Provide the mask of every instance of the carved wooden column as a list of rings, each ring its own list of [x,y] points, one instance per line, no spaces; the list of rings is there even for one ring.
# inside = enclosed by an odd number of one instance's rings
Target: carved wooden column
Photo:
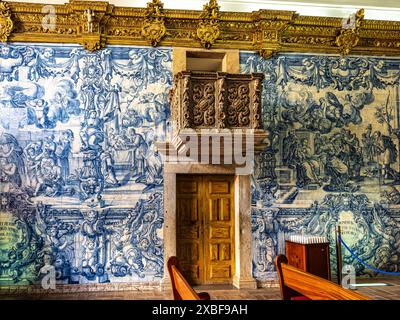
[[[183,71],[182,76],[183,81],[182,90],[182,124],[182,128],[191,128],[193,124],[193,111],[190,107],[191,99],[191,77],[190,73],[184,73]]]
[[[252,88],[251,103],[253,107],[253,120],[252,118],[253,125],[253,129],[262,129],[262,111],[261,98],[262,82],[262,78],[258,76],[255,76],[252,84]]]
[[[222,129],[226,128],[226,86],[227,88],[226,81],[226,74],[222,74],[218,75],[220,76],[217,82],[217,89],[218,93],[217,102],[217,127],[218,129]]]

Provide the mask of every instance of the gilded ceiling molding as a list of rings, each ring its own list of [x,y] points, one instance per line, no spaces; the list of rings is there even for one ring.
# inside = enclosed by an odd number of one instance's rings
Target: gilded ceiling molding
[[[108,3],[98,1],[94,2],[70,0],[68,11],[70,11],[70,16],[75,19],[78,27],[77,30],[78,42],[86,49],[92,52],[106,47],[106,26],[107,22],[110,17],[111,8]],[[57,12],[56,14],[57,19],[59,18]],[[56,29],[57,27],[57,20],[56,22]]]
[[[89,50],[98,50],[107,45],[136,45],[140,46],[155,45],[178,47],[250,50],[258,52],[267,59],[278,52],[294,52],[336,54],[355,54],[400,56],[400,22],[390,21],[364,20],[362,10],[355,17],[356,24],[352,27],[344,24],[341,18],[306,16],[302,16],[293,11],[271,10],[262,10],[246,13],[220,11],[217,1],[212,0],[204,6],[203,11],[164,9],[160,0],[152,0],[146,8],[117,7],[105,1],[92,1],[72,0],[64,5],[53,5],[56,15],[54,28],[47,28],[43,22],[47,14],[42,12],[44,4],[30,3],[2,2],[0,18],[0,36],[8,41],[17,42],[79,43]]]
[[[350,17],[340,31],[340,33],[336,39],[336,44],[340,49],[342,55],[347,55],[350,53],[351,49],[357,46],[359,42],[360,38],[359,31],[361,27],[362,23],[364,19],[364,9],[358,10],[353,19]]]
[[[0,42],[7,42],[13,28],[13,22],[11,18],[11,12],[9,7],[7,3],[0,1]]]
[[[217,2],[217,0],[210,0],[210,2],[203,7],[203,12],[200,17],[202,20],[199,24],[197,31],[197,35],[200,40],[201,44],[204,48],[209,49],[213,46],[215,42],[219,37],[221,32],[219,23],[220,11],[220,7]]]
[[[258,52],[260,56],[266,59],[270,58],[281,50],[281,37],[282,33],[292,22],[296,16],[295,12],[289,11],[261,10],[253,14],[253,19],[255,27],[255,32],[253,38],[253,44],[254,50]]]
[[[158,44],[166,34],[167,30],[165,26],[165,15],[163,12],[163,3],[159,0],[152,0],[152,2],[147,3],[146,17],[142,29],[142,34],[145,39],[149,40],[152,46],[157,46]]]

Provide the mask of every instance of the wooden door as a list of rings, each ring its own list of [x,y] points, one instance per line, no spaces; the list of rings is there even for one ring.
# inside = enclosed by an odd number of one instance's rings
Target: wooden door
[[[182,269],[185,276],[191,284],[231,283],[234,269],[234,176],[218,175],[177,175],[177,255]]]
[[[181,270],[190,284],[200,284],[204,282],[204,251],[202,217],[201,218],[202,208],[202,176],[177,176],[177,202],[176,207],[177,217],[177,255]]]

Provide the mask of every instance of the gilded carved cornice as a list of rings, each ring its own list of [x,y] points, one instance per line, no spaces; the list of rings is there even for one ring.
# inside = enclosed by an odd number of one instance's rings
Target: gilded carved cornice
[[[197,31],[197,35],[201,43],[204,48],[209,49],[214,45],[216,41],[219,37],[221,32],[220,29],[220,22],[219,24],[220,17],[220,13],[218,4],[216,0],[210,0],[210,2],[203,7],[203,12],[200,17],[202,20],[199,24]]]
[[[360,8],[354,16],[354,22],[350,17],[342,27],[340,33],[336,39],[336,45],[341,48],[341,52],[343,55],[347,55],[350,53],[351,49],[356,47],[360,40],[360,34],[359,34],[362,24],[364,17],[364,10]]]
[[[153,1],[147,4],[146,17],[142,29],[142,33],[143,37],[149,40],[152,46],[157,46],[158,44],[166,34],[167,30],[165,26],[165,15],[163,12],[163,3],[159,0],[151,0]]]
[[[216,0],[211,0],[201,11],[165,9],[160,0],[152,0],[146,8],[135,8],[114,6],[105,1],[95,1],[71,0],[63,5],[54,5],[54,27],[46,28],[43,21],[49,20],[47,11],[43,11],[44,4],[28,3],[0,2],[0,36],[2,41],[23,42],[73,43],[82,45],[89,50],[96,50],[108,45],[143,45],[202,48],[233,49],[256,51],[267,58],[278,52],[297,52],[347,54],[400,55],[400,22],[388,21],[364,20],[360,10],[356,15],[356,27],[345,27],[341,18],[300,16],[293,11],[261,10],[249,13],[229,12],[220,11]]]

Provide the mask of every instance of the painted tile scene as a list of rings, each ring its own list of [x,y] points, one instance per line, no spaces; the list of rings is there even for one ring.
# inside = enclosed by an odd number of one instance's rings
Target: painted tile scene
[[[321,0],[312,3],[280,1],[207,0],[202,3],[152,0],[138,8],[136,3],[81,0],[27,1],[0,1],[0,299],[99,300],[400,300],[400,115],[400,33],[399,4],[382,4],[359,0],[347,5]]]

